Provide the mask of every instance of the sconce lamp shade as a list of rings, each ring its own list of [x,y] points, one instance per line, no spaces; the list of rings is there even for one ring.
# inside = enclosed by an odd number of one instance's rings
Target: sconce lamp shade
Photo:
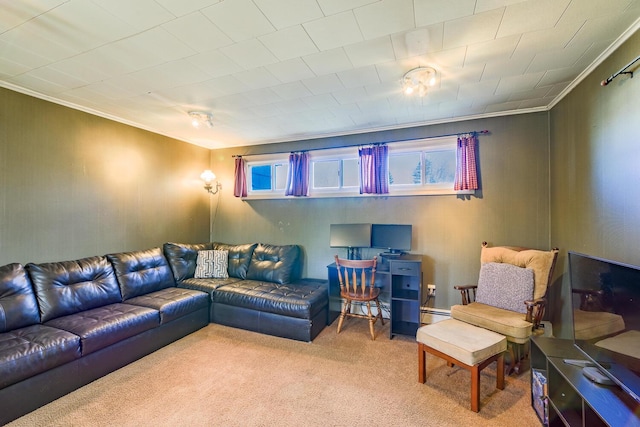
[[[204,188],[211,194],[216,194],[221,187],[221,183],[217,182],[214,189],[213,181],[216,179],[216,175],[210,170],[205,170],[199,177],[205,182]]]
[[[216,176],[211,170],[206,170],[200,175],[201,179],[206,183],[204,184],[210,184],[215,180]]]

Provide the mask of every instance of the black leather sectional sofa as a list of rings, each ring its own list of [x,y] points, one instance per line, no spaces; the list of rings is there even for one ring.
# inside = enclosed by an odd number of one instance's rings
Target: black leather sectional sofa
[[[92,257],[71,261],[23,265],[15,263],[0,267],[0,426],[152,352],[213,322],[299,340],[310,341],[327,325],[328,295],[325,281],[299,278],[301,267],[301,249],[295,245],[279,246],[260,244],[236,245],[209,243],[199,245],[168,243],[162,248]],[[229,251],[228,279],[194,279],[198,250],[214,249]]]

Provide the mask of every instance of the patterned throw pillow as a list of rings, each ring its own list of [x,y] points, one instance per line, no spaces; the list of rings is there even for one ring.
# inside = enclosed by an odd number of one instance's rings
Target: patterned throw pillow
[[[481,266],[476,297],[476,302],[482,303],[508,310],[522,313],[526,313],[526,307],[524,301],[533,299],[534,277],[534,272],[530,269],[518,267],[514,265],[505,263],[486,263]]]
[[[197,252],[196,266],[194,278],[214,278],[225,279],[229,277],[228,272],[228,251],[214,250],[203,250]]]

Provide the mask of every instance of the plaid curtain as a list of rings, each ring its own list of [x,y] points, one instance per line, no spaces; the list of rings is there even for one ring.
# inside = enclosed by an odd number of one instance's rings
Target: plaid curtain
[[[235,157],[235,171],[234,194],[235,197],[247,197],[247,189],[246,176],[245,163],[243,157]]]
[[[287,196],[294,196],[299,197],[308,195],[309,169],[309,155],[306,151],[299,153],[291,153],[289,157],[289,164],[285,194]]]
[[[359,149],[360,169],[360,194],[385,194],[389,193],[388,182],[388,146],[383,144]]]
[[[478,190],[478,182],[476,156],[477,139],[475,134],[471,134],[466,136],[459,136],[457,142],[457,165],[455,179],[454,190]]]

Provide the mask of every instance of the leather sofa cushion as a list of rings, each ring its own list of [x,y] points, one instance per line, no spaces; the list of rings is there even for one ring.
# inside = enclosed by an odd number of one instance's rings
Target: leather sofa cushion
[[[43,325],[32,325],[27,327],[0,334],[0,389],[15,383],[71,361],[80,357],[80,337],[69,332]],[[28,395],[23,397],[28,400]]]
[[[217,279],[213,278],[207,279],[198,279],[192,278],[186,279],[179,284],[178,287],[183,288],[201,291],[208,293],[211,301],[213,301],[213,294],[219,287],[240,281],[240,279],[233,277],[223,279]]]
[[[297,245],[276,245],[260,244],[255,249],[253,253],[246,277],[251,280],[267,281],[282,284],[290,283],[299,278],[296,273],[300,256],[300,247]]]
[[[110,254],[106,256],[112,264],[120,287],[122,296],[124,301],[142,295],[157,291],[166,288],[175,286],[173,274],[169,265],[160,248],[159,247],[146,250],[131,252]]]
[[[228,251],[228,260],[229,264],[228,269],[229,276],[232,277],[243,279],[247,278],[247,274],[254,251],[256,248],[257,244],[246,244],[234,245],[216,242],[213,245],[213,249],[218,250],[224,250]]]
[[[210,297],[207,293],[195,290],[172,287],[130,299],[125,302],[128,304],[137,305],[154,309],[160,312],[160,323],[164,324],[188,314],[204,308],[208,310]]]
[[[68,331],[80,337],[82,356],[86,355],[128,338],[157,327],[160,323],[159,311],[150,308],[121,303],[117,303],[88,310],[67,316],[56,318],[46,323],[50,326]]]
[[[172,243],[170,242],[163,245],[163,251],[171,267],[176,283],[181,283],[184,279],[193,278],[196,266],[197,252],[201,250],[209,250],[213,249],[213,243],[190,244]]]
[[[60,316],[65,316],[102,306],[123,301],[113,268],[106,258],[97,256],[78,260],[37,264],[29,263],[26,267],[34,287],[40,310],[41,319],[43,323]]]
[[[40,315],[35,294],[34,293],[31,282],[26,271],[22,265],[17,263],[14,263],[0,267],[0,333],[39,323],[40,321]]]
[[[293,317],[306,319],[310,319],[328,304],[328,295],[326,285],[318,283],[298,284],[281,284],[270,282],[245,280],[219,287],[213,294],[213,303],[223,304]]]

